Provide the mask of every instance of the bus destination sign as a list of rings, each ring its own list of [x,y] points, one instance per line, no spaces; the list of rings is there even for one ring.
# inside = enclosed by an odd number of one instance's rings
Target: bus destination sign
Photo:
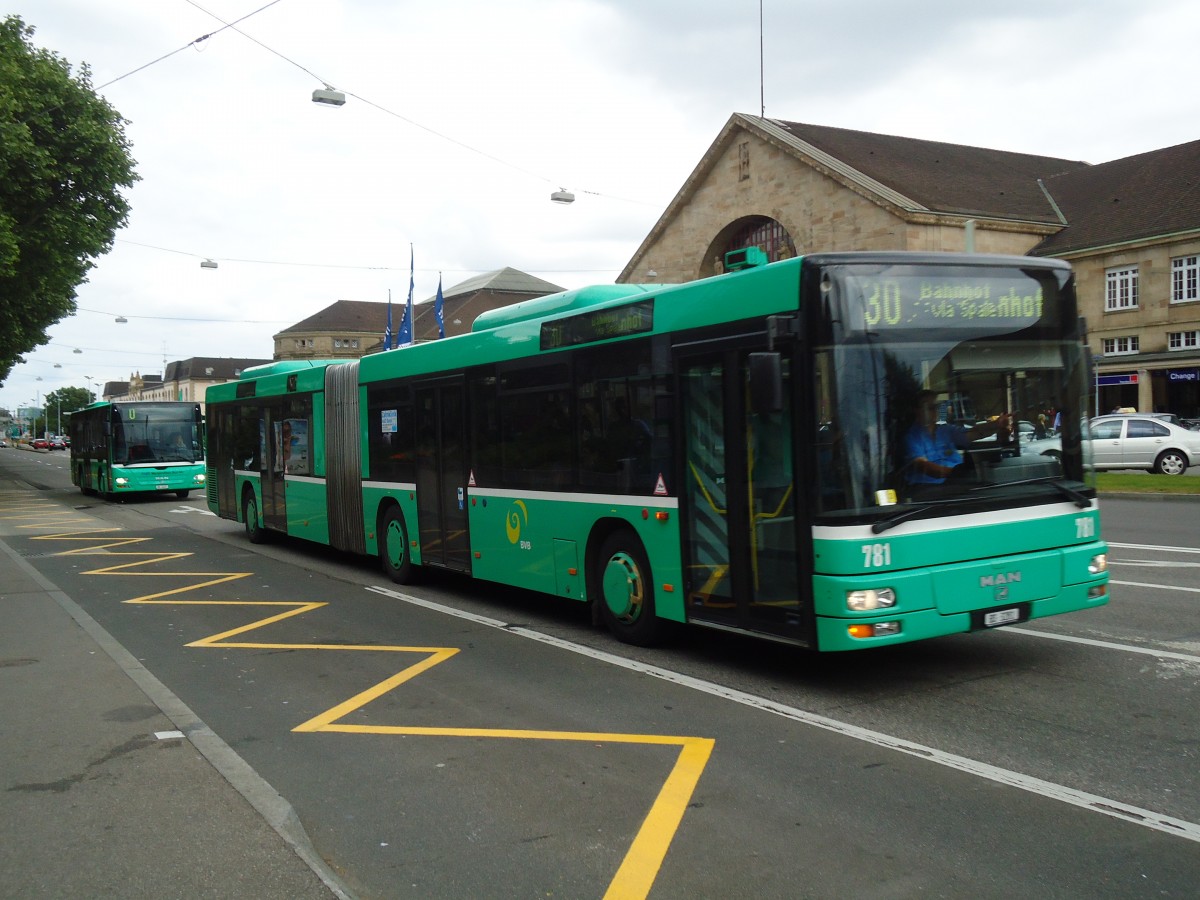
[[[540,346],[543,351],[648,332],[653,329],[653,300],[646,300],[610,309],[597,310],[543,323],[541,327]]]
[[[1028,278],[934,278],[914,276],[855,279],[861,291],[861,314],[856,317],[862,330],[917,329],[954,327],[1016,330],[1036,324],[1044,314],[1043,288]]]

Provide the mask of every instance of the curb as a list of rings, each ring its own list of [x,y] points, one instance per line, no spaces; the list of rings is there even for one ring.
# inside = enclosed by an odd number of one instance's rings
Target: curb
[[[217,772],[233,786],[340,900],[355,900],[355,895],[349,890],[315,849],[292,805],[160,681],[84,610],[25,560],[4,541],[0,539],[0,549],[66,611],[117,665],[177,727]]]

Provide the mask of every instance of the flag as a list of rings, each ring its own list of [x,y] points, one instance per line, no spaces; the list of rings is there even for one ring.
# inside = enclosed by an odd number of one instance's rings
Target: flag
[[[383,349],[387,350],[391,349],[392,341],[392,313],[391,292],[389,288],[388,295],[388,301],[386,327],[383,344]]]
[[[445,334],[444,325],[444,303],[441,273],[439,273],[439,280],[435,303],[435,317],[438,327],[438,334],[439,338],[444,338]]]
[[[413,315],[414,267],[412,246],[410,243],[410,283],[407,302],[404,315],[397,338],[397,347],[408,346],[413,343]]]

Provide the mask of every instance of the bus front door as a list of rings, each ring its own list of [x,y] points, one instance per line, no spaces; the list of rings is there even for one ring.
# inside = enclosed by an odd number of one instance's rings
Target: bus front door
[[[684,543],[688,616],[690,620],[783,637],[806,645],[811,639],[802,610],[811,603],[799,577],[792,410],[788,361],[781,358],[782,409],[754,411],[750,398],[749,353],[741,348],[683,358],[679,365],[683,419],[685,483],[681,498],[686,506]]]
[[[439,381],[418,387],[415,392],[416,460],[416,484],[419,536],[422,563],[435,565],[463,572],[471,572],[466,503],[467,480],[466,459],[465,381],[460,377]]]

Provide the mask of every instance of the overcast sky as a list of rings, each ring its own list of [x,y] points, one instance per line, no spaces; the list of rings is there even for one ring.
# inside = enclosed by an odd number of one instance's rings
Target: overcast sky
[[[125,118],[141,181],[132,189],[130,222],[78,291],[79,313],[51,328],[50,342],[29,354],[0,388],[0,405],[15,410],[51,390],[163,372],[163,362],[198,356],[271,358],[273,334],[341,299],[404,303],[408,292],[410,243],[415,253],[415,300],[432,297],[441,271],[446,289],[479,273],[510,266],[568,288],[614,280],[733,111],[813,123],[1100,163],[1200,138],[1200,104],[1194,64],[1200,5],[1193,0],[1007,0],[1003,3],[765,0],[749,0],[276,0],[10,0],[4,8],[37,29],[33,42],[92,70],[92,82]],[[310,95],[327,84],[348,94],[341,108],[314,105]],[[549,194],[561,186],[578,198],[570,207],[550,203]]]

